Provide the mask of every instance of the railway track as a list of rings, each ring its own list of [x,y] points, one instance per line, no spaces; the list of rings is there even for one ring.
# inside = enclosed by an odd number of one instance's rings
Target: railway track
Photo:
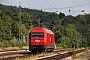
[[[37,59],[38,60],[57,60],[66,59],[64,58],[69,57],[77,54],[85,51],[85,49],[80,49],[82,50],[77,50],[72,52],[68,52],[60,54],[55,55],[53,56],[45,57]]]
[[[21,50],[13,51],[1,51],[0,54],[0,60],[13,60],[17,57],[22,58],[22,57],[26,57],[27,55],[27,57],[30,56],[31,52],[30,54],[29,50],[25,50],[27,49],[23,50],[25,49]]]
[[[19,58],[24,58],[29,57],[34,54],[30,53],[32,52],[28,52],[30,51],[28,50],[24,49],[26,50],[13,51],[1,51],[0,54],[0,60],[13,60],[18,57]],[[55,49],[54,52],[57,52],[64,51],[64,49]]]
[[[30,55],[34,55],[30,52],[28,51],[19,51],[17,52],[12,52],[4,53],[0,54],[0,60],[15,60],[17,58],[26,58],[32,56]],[[72,55],[74,53],[71,52],[67,52],[69,53],[61,53],[63,54],[58,53],[57,55],[44,58],[36,59],[39,60],[46,60],[57,59],[61,59]],[[53,51],[56,52],[62,52],[60,51],[64,52],[66,50],[62,49],[57,49]],[[75,51],[75,53],[79,53],[85,50],[78,50],[80,51]]]

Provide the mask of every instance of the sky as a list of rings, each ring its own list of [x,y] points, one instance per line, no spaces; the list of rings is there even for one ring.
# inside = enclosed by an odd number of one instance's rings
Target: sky
[[[41,10],[42,8],[42,11],[51,12],[61,13],[60,12],[65,13],[65,15],[74,15],[75,16],[81,14],[85,14],[83,13],[89,14],[90,12],[90,0],[0,0],[0,3],[6,5],[10,5],[19,7],[17,6],[21,5],[21,7],[23,7],[33,9]],[[84,12],[80,12],[83,10],[84,10]]]

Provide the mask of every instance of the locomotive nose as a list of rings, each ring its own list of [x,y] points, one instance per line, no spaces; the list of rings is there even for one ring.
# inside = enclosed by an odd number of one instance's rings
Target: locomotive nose
[[[39,38],[35,38],[35,42],[40,42],[40,39]]]
[[[33,38],[31,41],[31,45],[35,45],[33,46],[37,45],[35,46],[40,46],[44,45],[44,40],[45,39],[41,38],[36,37],[38,38]]]

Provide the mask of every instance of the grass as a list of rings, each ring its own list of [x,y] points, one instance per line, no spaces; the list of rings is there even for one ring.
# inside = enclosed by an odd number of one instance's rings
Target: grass
[[[15,51],[24,49],[28,49],[28,46],[25,46],[21,48],[19,47],[10,47],[4,48],[0,48],[0,51]]]
[[[37,58],[39,58],[52,55],[57,53],[52,53],[54,52],[50,53],[43,53],[35,55],[33,55],[29,57],[25,58],[20,58],[22,59],[17,58],[14,60],[37,60]]]
[[[75,59],[82,59],[89,58],[86,56],[90,56],[90,51],[85,51],[84,53],[80,54],[80,55],[75,57]]]

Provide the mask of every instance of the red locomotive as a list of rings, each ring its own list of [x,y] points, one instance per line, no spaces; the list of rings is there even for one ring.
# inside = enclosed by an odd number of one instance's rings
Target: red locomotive
[[[53,51],[54,47],[55,49],[55,46],[54,33],[50,30],[43,28],[33,28],[29,34],[29,51],[31,51],[33,53],[45,51],[45,52],[50,51],[50,52]]]

